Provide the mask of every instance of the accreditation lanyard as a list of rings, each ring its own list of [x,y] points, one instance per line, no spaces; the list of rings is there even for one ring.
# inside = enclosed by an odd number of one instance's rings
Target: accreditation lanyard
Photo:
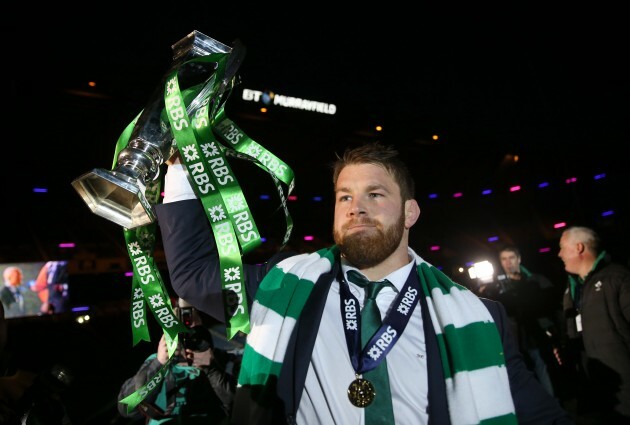
[[[340,309],[347,346],[352,365],[357,374],[362,374],[376,368],[383,360],[399,339],[407,325],[418,302],[417,298],[420,291],[419,283],[414,279],[408,279],[403,288],[394,301],[394,307],[386,314],[381,326],[361,351],[361,317],[358,300],[351,292],[341,267],[337,278],[340,285]]]

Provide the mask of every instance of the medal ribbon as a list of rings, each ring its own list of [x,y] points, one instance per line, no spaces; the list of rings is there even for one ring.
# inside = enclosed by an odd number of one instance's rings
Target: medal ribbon
[[[407,325],[418,302],[417,297],[420,291],[420,287],[416,280],[411,279],[411,283],[406,283],[394,301],[394,308],[390,309],[383,321],[382,325],[361,351],[360,339],[361,319],[358,301],[351,292],[341,267],[338,278],[340,285],[340,309],[348,350],[353,368],[357,374],[362,374],[377,367],[383,360],[396,343]]]

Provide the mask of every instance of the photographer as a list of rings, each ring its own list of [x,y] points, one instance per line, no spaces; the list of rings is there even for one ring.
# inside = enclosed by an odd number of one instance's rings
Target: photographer
[[[169,364],[169,369],[160,386],[150,393],[132,412],[128,413],[126,404],[118,402],[118,411],[122,417],[139,419],[144,416],[148,425],[169,423],[188,424],[202,423],[207,424],[227,424],[232,405],[236,384],[236,376],[226,373],[227,354],[214,348],[211,334],[205,326],[199,312],[180,299],[176,309],[183,323],[191,329],[191,333],[180,335],[180,343]],[[169,360],[166,339],[162,334],[157,352],[148,357],[135,375],[124,382],[119,392],[118,401],[123,399],[146,384]]]

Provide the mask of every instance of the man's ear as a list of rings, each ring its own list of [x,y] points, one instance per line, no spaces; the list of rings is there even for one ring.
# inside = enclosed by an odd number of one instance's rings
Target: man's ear
[[[577,245],[577,249],[579,254],[583,254],[585,252],[586,248],[585,244],[580,242],[578,242]]]
[[[415,199],[411,199],[406,201],[404,206],[405,210],[405,228],[409,229],[415,224],[418,219],[420,215],[420,207]]]

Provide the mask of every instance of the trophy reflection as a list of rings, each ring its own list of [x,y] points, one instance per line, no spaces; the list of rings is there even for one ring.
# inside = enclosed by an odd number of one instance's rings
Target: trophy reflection
[[[190,116],[210,98],[219,103],[231,78],[240,64],[243,49],[229,47],[197,31],[193,32],[173,45],[173,63],[135,123],[126,147],[119,152],[115,168],[111,171],[103,169],[94,169],[74,180],[72,185],[93,212],[128,229],[152,223],[156,218],[154,211],[145,194],[147,185],[159,177],[161,165],[169,159],[176,151],[174,139],[169,129],[165,128],[161,115],[164,109],[164,89],[167,78],[177,69],[180,82],[195,84],[205,84],[186,109]],[[224,80],[217,86],[213,75],[214,64],[210,62],[187,62],[197,57],[206,56],[213,53],[224,53],[229,55]]]

